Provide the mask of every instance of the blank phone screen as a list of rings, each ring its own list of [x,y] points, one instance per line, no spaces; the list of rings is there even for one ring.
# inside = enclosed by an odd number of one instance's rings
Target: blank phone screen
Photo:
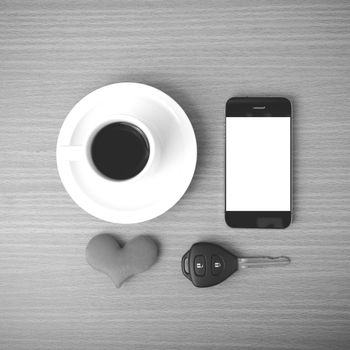
[[[291,162],[290,158],[291,148],[291,119],[287,117],[227,117],[226,122],[226,211],[291,211]]]

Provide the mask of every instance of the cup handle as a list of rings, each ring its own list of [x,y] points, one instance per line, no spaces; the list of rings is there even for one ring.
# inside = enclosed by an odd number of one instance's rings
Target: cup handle
[[[82,159],[83,159],[84,154],[84,150],[83,146],[61,146],[59,149],[59,155],[64,159],[70,161],[78,161]]]

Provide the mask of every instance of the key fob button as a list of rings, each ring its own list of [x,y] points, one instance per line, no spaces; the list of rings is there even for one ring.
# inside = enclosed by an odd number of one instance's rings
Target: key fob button
[[[196,275],[201,277],[205,275],[206,266],[205,265],[205,257],[202,255],[197,255],[199,256],[195,256],[194,261],[194,270]]]
[[[217,276],[215,275],[219,275],[222,272],[223,268],[223,263],[222,259],[218,256],[217,255],[213,255],[211,258],[211,267],[212,275]]]

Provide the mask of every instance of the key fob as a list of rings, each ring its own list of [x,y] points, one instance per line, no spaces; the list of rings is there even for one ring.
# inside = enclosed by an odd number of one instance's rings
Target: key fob
[[[209,287],[220,283],[238,270],[238,258],[220,246],[211,243],[203,242],[195,243],[188,252],[183,255],[181,265],[183,274],[187,278],[197,287]]]

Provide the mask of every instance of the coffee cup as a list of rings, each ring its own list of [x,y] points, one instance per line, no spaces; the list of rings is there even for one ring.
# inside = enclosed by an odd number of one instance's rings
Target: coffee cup
[[[93,171],[95,179],[97,176],[102,181],[113,182],[129,182],[138,180],[147,173],[158,153],[158,159],[162,150],[156,148],[155,138],[149,128],[145,123],[134,117],[127,115],[112,115],[105,118],[102,122],[86,133],[83,144],[78,146],[65,146],[61,147],[60,155],[67,160],[72,161],[80,161],[85,162],[85,168],[89,173]]]
[[[149,140],[141,128],[133,124],[123,121],[118,121],[106,125],[99,129],[93,137],[89,149],[90,160],[92,164],[99,173],[109,179],[120,181],[128,180],[135,177],[141,173],[147,166],[151,152]]]

